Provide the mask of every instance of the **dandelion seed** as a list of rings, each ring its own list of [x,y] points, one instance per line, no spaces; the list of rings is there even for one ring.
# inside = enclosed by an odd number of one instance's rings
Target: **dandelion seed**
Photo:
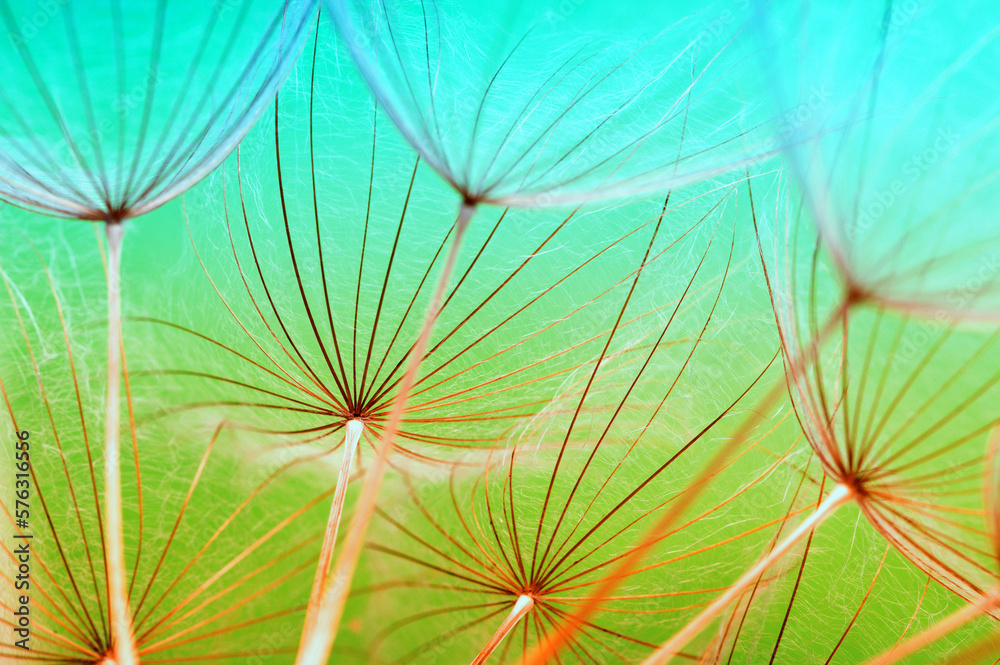
[[[565,31],[533,25],[522,38],[504,46],[502,26],[479,37],[462,32],[477,21],[450,6],[423,3],[411,6],[336,2],[328,5],[354,59],[382,109],[421,156],[463,197],[454,223],[455,233],[445,266],[451,266],[472,217],[483,203],[519,207],[544,207],[612,198],[705,180],[768,155],[768,141],[759,139],[761,123],[746,119],[747,111],[724,90],[740,76],[734,72],[748,59],[731,44],[739,38],[734,29],[716,44],[703,44],[704,31],[674,20],[663,22],[664,31],[635,42],[631,51],[595,48],[568,49],[554,60],[553,47],[565,43]],[[380,445],[335,575],[345,581],[327,614],[334,625],[356,563],[389,455],[425,346],[435,322],[436,304],[428,312]],[[319,665],[330,646],[319,643],[302,665]],[[445,268],[438,279],[437,293],[444,293],[450,274]],[[507,76],[514,69],[532,80]],[[474,81],[469,94],[469,74],[485,76]],[[685,144],[691,121],[695,139]]]
[[[370,119],[350,126],[359,133],[352,153],[329,158],[316,149],[348,131],[339,119],[330,124],[317,112],[331,87],[353,99],[336,60],[326,57],[317,31],[315,48],[280,95],[269,136],[258,141],[268,152],[256,153],[257,131],[236,155],[236,170],[224,169],[220,178],[229,198],[223,211],[236,293],[207,268],[218,261],[196,246],[197,255],[239,336],[237,343],[169,322],[155,321],[205,350],[232,361],[220,370],[205,370],[205,352],[195,351],[198,369],[170,367],[151,373],[213,383],[221,392],[218,399],[192,400],[181,409],[232,408],[232,419],[250,431],[283,437],[288,456],[305,443],[343,452],[337,493],[331,509],[302,644],[313,634],[335,635],[335,627],[316,618],[328,588],[346,595],[349,585],[329,581],[346,487],[356,451],[385,438],[392,410],[402,391],[402,378],[424,327],[415,314],[427,302],[431,273],[438,268],[454,230],[436,234],[431,222],[441,213],[441,191],[421,182],[422,166],[414,160],[402,172],[393,160],[393,136],[379,127],[379,113],[366,104],[337,106],[339,116]],[[461,454],[497,445],[547,406],[555,388],[591,370],[594,352],[611,336],[612,302],[648,264],[658,266],[667,261],[675,244],[695,244],[707,235],[710,220],[727,206],[727,198],[709,189],[680,204],[658,205],[659,217],[614,224],[622,228],[594,233],[589,226],[598,213],[574,212],[566,216],[496,210],[494,223],[468,231],[472,257],[456,264],[457,283],[446,292],[435,313],[441,333],[430,339],[392,445],[395,451],[417,462],[476,464]],[[622,264],[640,235],[681,215],[689,226],[640,265]],[[654,309],[618,322],[618,337],[631,336],[675,305],[657,303]],[[272,163],[277,172],[271,197],[260,192],[243,165]],[[331,164],[341,158],[356,172],[363,162],[363,177],[345,176]],[[280,230],[276,248],[269,244],[265,229],[272,214]],[[357,182],[363,193],[336,189],[347,178]],[[582,250],[551,252],[574,243],[587,243]],[[344,247],[359,248],[357,258],[343,259]],[[304,158],[288,146],[305,146]]]
[[[1000,260],[1000,240],[993,220],[1000,196],[998,146],[1000,107],[994,97],[981,94],[990,85],[984,77],[1000,56],[997,7],[987,2],[964,5],[961,10],[982,18],[973,24],[963,20],[946,4],[849,2],[835,7],[814,3],[770,3],[758,34],[769,34],[765,66],[781,108],[792,110],[783,126],[788,164],[803,193],[803,199],[823,238],[823,243],[849,288],[894,308],[940,319],[997,319]],[[829,32],[830,20],[845,27],[844,31]]]
[[[61,217],[104,222],[107,236],[108,312],[108,363],[104,453],[109,573],[117,664],[132,665],[137,662],[126,599],[120,492],[120,259],[125,220],[152,210],[192,186],[218,164],[246,132],[279,86],[296,54],[312,11],[311,2],[286,2],[281,8],[253,2],[177,3],[158,2],[153,13],[144,5],[113,0],[81,11],[79,3],[50,4],[52,11],[44,15],[32,6],[12,8],[7,0],[0,4],[0,17],[9,37],[0,46],[7,82],[0,94],[0,196],[15,205]],[[190,28],[195,17],[201,29]]]
[[[991,615],[995,618],[1000,614],[1000,430],[993,429],[987,452],[987,460],[984,487],[984,504],[986,508],[985,520],[991,543],[991,553],[994,558],[994,573],[997,580],[991,588],[977,589],[978,593],[965,607],[935,624],[923,632],[887,650],[878,657],[870,661],[870,665],[889,665],[923,649],[932,643],[984,614]],[[991,645],[996,641],[990,637],[984,644]]]
[[[728,426],[750,388],[737,389],[710,407],[688,403],[685,393],[698,382],[688,374],[716,362],[742,364],[741,350],[723,351],[714,317],[725,318],[720,300],[728,276],[712,277],[710,253],[721,245],[723,271],[731,258],[728,239],[717,239],[701,254],[683,261],[684,247],[676,247],[672,264],[689,266],[660,328],[649,331],[650,342],[634,347],[614,336],[598,351],[602,354],[579,382],[583,389],[569,394],[548,428],[524,434],[553,440],[533,455],[526,441],[496,451],[485,473],[466,478],[454,470],[445,489],[434,482],[404,479],[407,511],[385,506],[378,512],[387,525],[368,548],[386,558],[382,576],[355,594],[392,593],[391,607],[412,608],[420,597],[441,598],[432,605],[423,604],[386,626],[376,638],[373,657],[388,657],[404,662],[440,660],[443,653],[474,662],[514,662],[562,634],[565,646],[557,658],[577,662],[626,661],[656,646],[635,629],[612,618],[640,615],[671,623],[699,608],[715,593],[726,568],[715,563],[722,552],[752,551],[763,532],[785,521],[783,507],[767,500],[767,480],[790,451],[760,454],[766,434],[715,475],[741,479],[736,489],[713,477],[711,491],[690,520],[668,531],[660,531],[626,572],[618,567],[632,555],[634,537],[695,486],[699,456],[726,439],[715,432]],[[658,271],[637,273],[621,296],[618,316],[626,320],[639,292],[657,282]],[[458,638],[500,626],[480,643],[478,654]],[[601,357],[624,345],[631,350],[612,368]],[[756,506],[753,519],[740,518],[749,501]],[[752,370],[755,384],[767,360]],[[607,584],[624,587],[619,593],[608,593]],[[396,641],[402,650],[382,655]],[[588,606],[593,611],[583,619],[576,614]],[[711,566],[713,573],[699,572],[700,565]],[[692,308],[692,297],[704,302]],[[606,401],[607,407],[586,409]]]
[[[775,216],[782,220],[774,241],[762,241],[761,255],[768,270],[768,281],[783,347],[790,394],[799,421],[825,472],[836,483],[812,516],[748,572],[697,619],[663,645],[648,663],[664,663],[752,585],[756,576],[780,559],[797,541],[808,536],[825,519],[849,502],[856,503],[873,526],[899,551],[939,581],[967,598],[995,584],[983,553],[982,532],[969,518],[978,512],[967,505],[970,476],[978,480],[982,456],[975,445],[996,422],[984,408],[997,393],[1000,375],[977,376],[974,370],[996,354],[999,336],[960,330],[954,320],[923,322],[907,311],[845,292],[838,271],[824,260],[821,242],[805,220],[804,208],[779,195]]]
[[[321,533],[309,527],[311,512],[328,500],[334,489],[311,492],[288,491],[286,480],[296,463],[278,470],[246,494],[227,495],[233,461],[219,450],[227,427],[223,420],[207,438],[149,427],[141,432],[136,428],[128,367],[122,350],[124,385],[135,483],[125,483],[123,535],[128,545],[124,571],[125,592],[135,656],[147,661],[178,662],[195,655],[202,660],[223,660],[255,656],[251,647],[230,652],[227,643],[280,631],[281,624],[306,610],[294,592],[307,577]],[[12,347],[26,354],[27,366],[21,378],[6,370],[0,378],[7,433],[32,426],[41,443],[32,459],[32,557],[37,566],[31,582],[32,655],[54,663],[118,663],[121,636],[114,627],[110,551],[88,421],[91,411],[85,402],[88,382],[75,334],[67,322],[54,278],[42,263],[52,301],[19,303],[14,284],[0,268],[8,301],[3,317],[14,324]],[[48,354],[28,322],[30,316],[55,318],[61,349]],[[14,507],[0,497],[0,517],[15,531]],[[24,659],[22,651],[5,643],[0,653]],[[186,443],[197,440],[198,454],[190,455]],[[275,510],[275,491],[282,490],[281,510]],[[285,639],[275,648],[286,651],[295,645]],[[16,561],[15,555],[5,546],[4,560]]]
[[[542,2],[527,10],[514,3],[496,3],[488,7],[452,2],[397,3],[338,0],[328,2],[340,32],[363,75],[383,109],[426,162],[470,202],[534,208],[578,203],[680,187],[748,166],[773,149],[751,105],[739,101],[738,85],[751,85],[756,70],[746,49],[745,18],[732,9],[720,21],[707,10],[686,14],[683,9],[652,4],[617,8]],[[597,35],[616,32],[616,43],[604,43]]]

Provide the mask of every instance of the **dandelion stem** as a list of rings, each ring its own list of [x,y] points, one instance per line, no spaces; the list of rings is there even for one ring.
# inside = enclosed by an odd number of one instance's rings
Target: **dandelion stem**
[[[1000,605],[1000,588],[995,588],[991,593],[987,593],[978,601],[967,605],[944,619],[906,641],[891,648],[872,660],[868,661],[868,665],[889,665],[915,653],[984,613]]]
[[[533,609],[534,601],[532,597],[527,595],[520,595],[510,612],[490,639],[473,661],[471,665],[482,665],[499,645],[504,638],[512,631],[519,621]]]
[[[120,471],[120,441],[119,420],[120,414],[121,340],[120,263],[124,224],[118,220],[110,220],[105,224],[108,252],[107,298],[108,304],[107,391],[105,409],[105,491],[107,562],[109,606],[116,665],[134,665],[138,662],[131,627],[124,554],[122,506]]]
[[[304,626],[304,632],[313,630],[317,612],[325,589],[331,566],[350,473],[360,437],[363,430],[363,424],[360,420],[352,419],[347,422],[346,427],[342,461],[325,533],[321,552],[315,576]]]
[[[375,502],[388,465],[388,456],[402,421],[404,410],[421,362],[468,224],[476,209],[474,204],[462,203],[455,225],[455,236],[423,323],[422,329],[407,361],[408,366],[379,442],[377,455],[367,473],[360,497],[349,527],[342,550],[336,562],[329,584],[324,591],[314,626],[305,625],[296,661],[297,665],[322,665],[326,663],[336,635],[357,562],[364,544],[367,529],[375,510]]]
[[[767,555],[748,571],[723,594],[645,660],[642,665],[664,665],[674,656],[727,606],[745,592],[771,566],[780,559],[797,543],[839,508],[853,497],[853,491],[846,485],[838,484],[823,502],[819,504],[813,514],[805,520]]]

